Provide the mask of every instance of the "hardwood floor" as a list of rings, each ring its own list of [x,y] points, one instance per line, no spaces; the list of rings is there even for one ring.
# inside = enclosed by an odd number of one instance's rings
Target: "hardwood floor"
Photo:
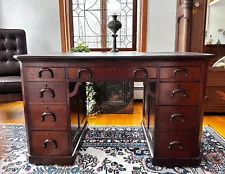
[[[130,125],[140,125],[142,116],[142,103],[140,102],[135,102],[134,109],[134,113],[132,114],[100,114],[93,116],[88,117],[89,125],[125,125],[123,126]],[[25,123],[23,111],[23,102],[19,101],[19,102],[6,103],[0,104],[0,119],[2,123],[6,123],[23,124]],[[225,138],[225,131],[224,127],[225,123],[225,116],[221,115],[217,116],[218,115],[215,115],[211,116],[204,116],[203,125],[209,125],[213,128],[221,135]]]

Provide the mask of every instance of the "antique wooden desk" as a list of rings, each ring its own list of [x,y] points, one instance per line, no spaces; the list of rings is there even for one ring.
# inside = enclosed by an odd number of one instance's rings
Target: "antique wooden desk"
[[[200,162],[200,145],[202,129],[203,111],[203,101],[204,97],[207,72],[207,65],[209,58],[213,56],[209,54],[191,53],[137,53],[139,52],[101,53],[93,52],[91,53],[61,53],[55,54],[21,55],[13,57],[21,62],[21,67],[24,107],[28,141],[29,159],[30,163],[43,164],[73,164],[77,149],[81,141],[87,127],[87,121],[85,113],[85,83],[81,82],[94,81],[113,81],[117,82],[126,81],[139,81],[144,82],[144,94],[143,119],[142,124],[152,157],[152,163],[156,165],[179,166],[183,165],[190,166],[198,165]],[[75,123],[71,126],[71,119]]]

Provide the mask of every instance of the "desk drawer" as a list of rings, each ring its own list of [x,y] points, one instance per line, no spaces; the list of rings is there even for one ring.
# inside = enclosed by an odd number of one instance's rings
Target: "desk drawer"
[[[68,134],[65,130],[64,132],[62,131],[32,131],[31,134],[31,155],[40,156],[64,156],[69,155],[68,149]]]
[[[197,132],[195,133],[183,132],[179,133],[173,132],[157,132],[155,136],[155,140],[154,144],[155,148],[155,157],[158,158],[189,158],[198,157],[199,155],[199,150],[198,137]]]
[[[29,101],[32,102],[66,102],[66,86],[64,82],[28,82],[28,91]]]
[[[183,82],[179,83],[160,83],[159,88],[159,104],[162,105],[189,105],[187,104],[194,105],[198,105],[199,97],[200,84],[197,82]]]
[[[198,131],[198,124],[199,120],[198,115],[198,106],[159,106],[157,112],[156,123],[156,127],[154,128],[158,131],[191,131],[193,132]]]
[[[48,80],[61,79],[65,79],[65,72],[64,68],[60,68],[44,67],[26,67],[26,72],[25,70],[26,76],[28,81],[35,80]]]
[[[67,106],[65,105],[29,105],[29,117],[28,117],[30,125],[30,129],[33,130],[67,130],[68,128],[68,123],[66,115],[68,114],[67,111]]]
[[[121,77],[120,78],[139,79],[152,78],[156,78],[156,68],[152,67],[148,67],[146,68],[68,68],[68,74],[69,78],[74,79],[90,79],[94,78],[96,79],[100,78],[109,79]]]
[[[205,105],[211,106],[216,105],[225,105],[225,86],[207,86],[206,91],[205,101]]]
[[[191,81],[195,80],[199,81],[200,79],[201,71],[201,67],[163,67],[161,68],[160,69],[160,79],[168,79],[178,81],[186,81],[191,80]]]

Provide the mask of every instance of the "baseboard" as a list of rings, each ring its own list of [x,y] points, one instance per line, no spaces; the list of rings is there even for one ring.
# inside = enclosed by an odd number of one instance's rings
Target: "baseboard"
[[[139,86],[137,86],[135,87],[134,85],[134,90],[143,90],[143,87]]]
[[[134,87],[134,99],[142,100],[143,98],[143,87],[139,86],[138,87]]]

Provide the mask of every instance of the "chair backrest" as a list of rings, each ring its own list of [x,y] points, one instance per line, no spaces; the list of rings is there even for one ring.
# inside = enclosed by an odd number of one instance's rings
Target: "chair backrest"
[[[13,55],[20,54],[27,54],[27,50],[26,37],[25,31],[20,29],[1,29],[0,27],[0,76],[19,76],[20,74],[20,67],[19,62],[14,59],[13,56]]]

